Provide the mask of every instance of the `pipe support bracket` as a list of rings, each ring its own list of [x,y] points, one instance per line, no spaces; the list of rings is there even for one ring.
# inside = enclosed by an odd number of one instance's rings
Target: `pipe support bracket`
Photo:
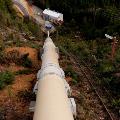
[[[50,74],[55,74],[62,78],[63,80],[65,77],[65,75],[63,70],[58,66],[52,63],[48,63],[48,64],[41,68],[42,69],[38,71],[37,78],[39,80],[45,76],[45,75]]]

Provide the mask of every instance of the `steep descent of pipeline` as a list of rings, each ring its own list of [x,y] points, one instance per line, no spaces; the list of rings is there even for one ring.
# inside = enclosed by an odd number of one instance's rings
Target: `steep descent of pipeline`
[[[38,85],[37,98],[36,103],[34,116],[33,120],[74,120],[72,112],[70,103],[70,99],[68,97],[66,89],[67,82],[66,82],[63,70],[60,68],[58,60],[59,57],[57,52],[56,47],[50,37],[48,37],[45,41],[43,48],[43,53],[41,57],[42,61],[42,65],[41,70],[40,69],[37,76],[38,80]]]

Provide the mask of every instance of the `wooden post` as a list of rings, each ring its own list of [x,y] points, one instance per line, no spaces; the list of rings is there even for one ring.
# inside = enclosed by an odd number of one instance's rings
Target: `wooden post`
[[[114,37],[112,43],[112,47],[111,58],[113,62],[115,56],[117,44],[117,40],[116,37]]]

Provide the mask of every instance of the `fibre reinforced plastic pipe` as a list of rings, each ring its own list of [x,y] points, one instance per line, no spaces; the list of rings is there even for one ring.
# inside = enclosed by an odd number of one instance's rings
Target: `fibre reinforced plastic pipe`
[[[51,38],[48,37],[45,41],[43,48],[44,51],[41,58],[42,58],[42,65],[41,69],[38,73],[38,89],[36,102],[34,116],[33,120],[74,120],[72,112],[70,106],[70,102],[65,89],[65,84],[64,73],[60,67],[59,66],[58,58],[59,58],[57,51],[56,53],[56,48]]]

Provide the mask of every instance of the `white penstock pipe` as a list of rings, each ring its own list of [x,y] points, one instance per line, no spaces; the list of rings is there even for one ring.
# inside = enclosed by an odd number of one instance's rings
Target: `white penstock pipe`
[[[50,33],[48,30],[48,38],[50,34]]]
[[[55,46],[52,40],[49,36],[49,34],[48,33],[48,38],[46,39],[44,44],[43,49],[44,50],[41,58],[42,60],[42,65],[41,69],[38,73],[37,78],[38,76],[38,89],[36,103],[34,116],[33,120],[74,120],[72,112],[70,106],[70,102],[66,92],[65,85],[64,73],[60,67],[59,64],[58,59],[59,57]]]

